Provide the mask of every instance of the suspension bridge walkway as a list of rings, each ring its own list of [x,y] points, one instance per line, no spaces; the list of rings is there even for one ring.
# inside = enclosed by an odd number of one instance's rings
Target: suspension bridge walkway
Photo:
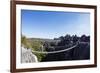
[[[34,51],[32,50],[33,53],[38,53],[47,54],[51,54],[64,52],[72,49],[76,47],[80,42],[78,41],[76,44],[71,47],[63,49],[64,50],[52,51],[48,52],[44,51]]]

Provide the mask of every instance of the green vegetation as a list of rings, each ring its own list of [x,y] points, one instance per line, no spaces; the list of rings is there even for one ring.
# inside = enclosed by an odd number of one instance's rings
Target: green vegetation
[[[39,40],[32,40],[31,44],[32,46],[32,50],[35,51],[42,51],[43,47],[41,46],[43,45],[41,41]],[[45,54],[39,53],[35,53],[35,52],[33,53],[37,56],[38,60],[39,61],[43,60],[41,59],[45,57]]]
[[[39,40],[30,40],[24,36],[22,36],[21,39],[21,45],[26,48],[29,49],[30,48],[34,51],[42,51],[43,47],[42,48],[43,42]],[[33,53],[37,56],[38,60],[39,61],[43,60],[41,59],[45,57],[45,54],[39,53]]]
[[[39,62],[50,61],[54,61],[58,60],[56,61],[60,60],[58,61],[62,60],[60,61],[65,60],[72,60],[76,59],[74,60],[80,59],[78,60],[85,59],[89,59],[90,57],[89,53],[90,55],[89,49],[90,51],[90,44],[89,46],[90,42],[90,36],[83,35],[80,37],[79,37],[76,35],[71,35],[73,36],[66,34],[68,35],[57,37],[59,38],[50,39],[34,38],[28,38],[24,36],[21,37],[21,40],[22,46],[28,49],[30,49],[28,48],[32,49],[33,53],[34,54],[37,56]],[[45,51],[47,52],[60,50],[65,49],[68,47],[70,47],[76,44],[78,42],[80,42],[76,48],[73,49],[75,50],[71,50],[66,53],[49,54],[39,53],[38,52]],[[83,54],[80,52],[84,52]],[[33,52],[35,51],[37,51],[37,52]],[[85,56],[84,54],[85,52]],[[79,50],[80,49],[82,50]]]
[[[30,43],[25,36],[22,36],[21,38],[21,42],[22,44],[21,45],[28,49],[29,48],[31,48],[32,47]]]

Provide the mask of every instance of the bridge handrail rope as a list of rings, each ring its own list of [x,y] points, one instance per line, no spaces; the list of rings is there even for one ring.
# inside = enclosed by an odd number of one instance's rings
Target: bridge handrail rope
[[[74,48],[78,45],[79,41],[76,43],[77,44],[73,46],[63,50],[55,51],[49,52],[37,51],[33,51],[32,49],[33,54],[34,52],[37,53],[50,54],[59,53],[64,52],[70,50]]]

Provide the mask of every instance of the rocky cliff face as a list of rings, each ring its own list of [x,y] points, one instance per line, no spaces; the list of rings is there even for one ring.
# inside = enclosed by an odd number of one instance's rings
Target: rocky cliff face
[[[74,48],[70,50],[59,53],[47,54],[45,58],[43,58],[42,62],[51,61],[62,61],[75,60],[86,60],[90,59],[90,45],[91,44],[82,42],[79,44]],[[58,50],[59,50],[59,49],[58,48]]]
[[[32,53],[31,49],[26,49],[28,48],[21,47],[21,63],[31,63],[38,62],[36,55],[35,55]]]

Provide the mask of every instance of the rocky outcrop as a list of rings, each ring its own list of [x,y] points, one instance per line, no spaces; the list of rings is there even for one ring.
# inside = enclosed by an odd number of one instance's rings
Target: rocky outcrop
[[[78,44],[75,48],[65,51],[59,53],[55,53],[47,54],[45,58],[43,58],[42,62],[51,61],[62,61],[75,60],[86,60],[90,59],[90,44],[88,43],[82,42]],[[59,48],[58,49],[59,51]]]
[[[21,47],[21,63],[31,63],[38,62],[36,55],[33,54],[31,49],[26,49],[28,48]]]

